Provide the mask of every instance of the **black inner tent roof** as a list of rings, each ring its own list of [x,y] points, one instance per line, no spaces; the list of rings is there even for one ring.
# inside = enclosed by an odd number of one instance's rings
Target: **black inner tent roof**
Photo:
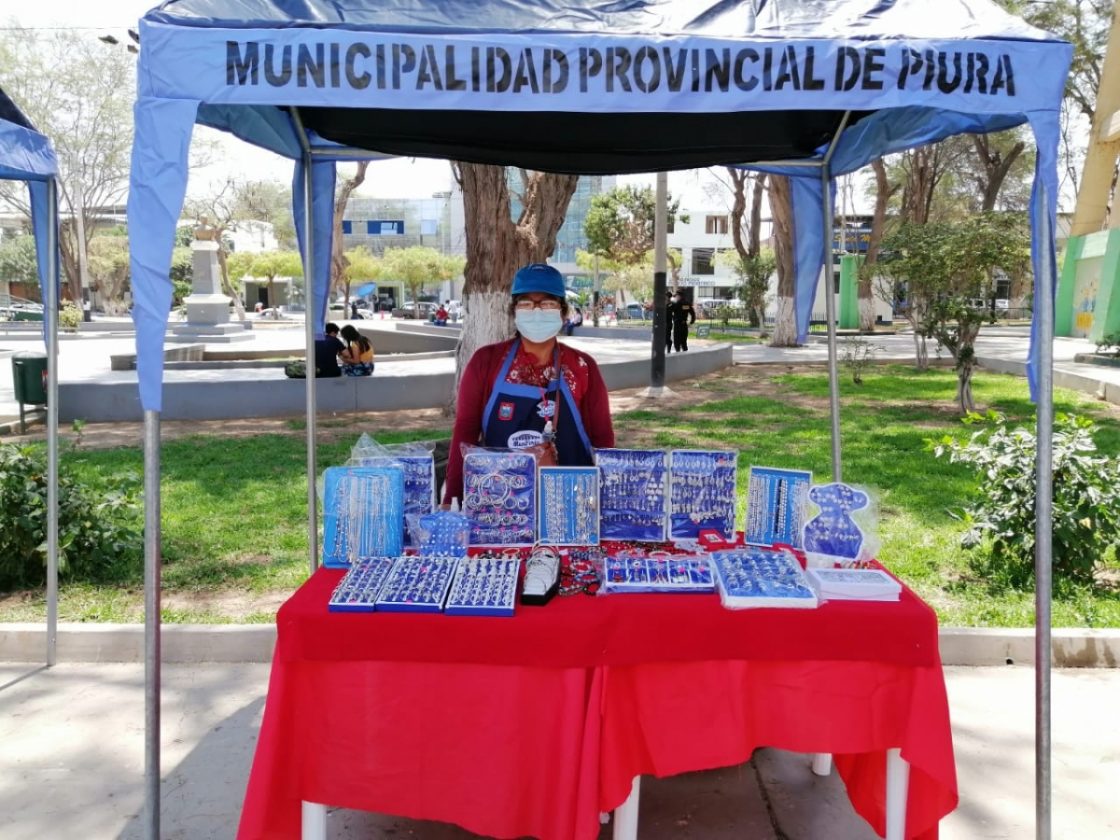
[[[537,112],[496,112],[453,110],[423,111],[337,108],[300,108],[303,123],[323,137],[346,146],[394,155],[441,158],[574,174],[609,174],[684,169],[755,161],[807,159],[832,139],[842,120],[843,111],[788,111],[660,114],[650,113],[598,113],[581,115],[575,131],[571,113]],[[851,125],[872,112],[854,112],[847,123]]]

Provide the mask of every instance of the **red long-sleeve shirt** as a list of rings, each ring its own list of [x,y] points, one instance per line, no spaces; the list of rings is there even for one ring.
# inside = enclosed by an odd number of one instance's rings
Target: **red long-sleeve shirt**
[[[470,359],[460,380],[455,420],[448,462],[443,502],[448,505],[453,497],[462,499],[463,463],[462,444],[475,445],[481,443],[483,414],[513,340],[483,346]],[[608,393],[600,371],[594,359],[587,354],[558,342],[560,349],[560,367],[573,397],[592,447],[609,448],[615,445]],[[505,381],[517,384],[546,385],[551,377],[551,362],[539,366],[522,347]]]

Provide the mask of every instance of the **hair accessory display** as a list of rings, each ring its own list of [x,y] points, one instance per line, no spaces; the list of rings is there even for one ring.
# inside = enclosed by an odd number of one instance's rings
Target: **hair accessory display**
[[[667,511],[667,469],[665,452],[654,450],[596,449],[595,454],[596,465],[600,468],[600,533],[602,539],[659,542],[665,540]]]
[[[434,457],[430,452],[419,454],[397,454],[386,456],[358,458],[356,462],[358,466],[381,467],[399,466],[404,472],[404,491],[403,512],[405,519],[404,544],[410,546],[418,544],[411,533],[408,517],[432,513],[435,503],[435,476]]]
[[[595,467],[540,467],[538,474],[538,540],[549,545],[599,545],[599,470]]]
[[[670,454],[669,539],[698,539],[702,530],[718,530],[726,539],[733,539],[735,530],[735,509],[737,494],[737,451],[726,451],[673,450]]]
[[[460,558],[449,558],[409,556],[398,558],[384,584],[376,603],[376,610],[387,612],[416,612],[437,613],[441,611],[457,565]]]
[[[751,466],[748,486],[745,543],[767,546],[781,543],[800,549],[804,522],[807,496],[812,477],[811,472]]]
[[[475,448],[464,455],[464,512],[470,521],[470,543],[476,545],[530,545],[534,544],[536,458],[527,452]]]
[[[377,598],[395,563],[395,558],[385,557],[375,558],[361,558],[355,561],[332,592],[328,605],[329,611],[346,612],[374,612]]]
[[[838,562],[844,564],[853,563],[860,558],[865,539],[864,532],[850,515],[854,511],[865,509],[870,500],[866,493],[843,483],[833,483],[811,487],[807,498],[819,507],[819,513],[805,524],[803,532],[803,549],[818,563]]]
[[[714,552],[710,555],[723,605],[730,609],[756,607],[813,608],[818,607],[818,600],[796,558],[789,551],[778,551],[751,547],[739,550]]]
[[[469,558],[460,561],[451,585],[444,611],[447,615],[484,616],[514,616],[517,587],[521,561],[516,558],[504,557],[499,558]]]
[[[661,556],[644,556],[634,553],[625,552],[606,558],[604,590],[609,593],[661,592],[712,592],[715,586],[708,559],[693,555]]]
[[[399,556],[403,548],[403,507],[404,481],[402,469],[394,467],[331,467],[324,474],[324,517],[323,566],[335,568],[346,567],[359,557]]]

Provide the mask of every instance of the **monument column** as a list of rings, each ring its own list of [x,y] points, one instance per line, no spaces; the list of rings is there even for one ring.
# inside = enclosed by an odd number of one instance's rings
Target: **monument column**
[[[169,340],[175,341],[229,342],[252,339],[246,328],[249,324],[231,323],[230,312],[231,299],[222,292],[220,267],[218,259],[219,246],[216,229],[208,225],[206,219],[202,219],[199,227],[194,230],[195,237],[190,246],[192,253],[192,292],[184,300],[187,313],[186,323],[173,326]]]

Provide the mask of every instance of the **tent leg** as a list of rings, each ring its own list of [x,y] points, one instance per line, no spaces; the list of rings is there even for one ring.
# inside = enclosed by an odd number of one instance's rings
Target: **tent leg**
[[[613,840],[635,840],[638,836],[638,825],[641,776],[636,776],[633,781],[631,792],[624,803],[614,810]]]
[[[160,836],[160,756],[161,628],[160,595],[161,579],[160,412],[148,410],[144,412],[144,532],[145,580],[144,592],[145,608],[145,789],[146,803],[144,825],[146,840],[158,840]]]
[[[48,457],[47,544],[47,572],[46,589],[47,611],[47,667],[53,666],[57,660],[58,582],[58,530],[59,520],[58,487],[59,454],[58,423],[58,299],[57,186],[53,178],[48,184],[48,281],[46,285],[47,359],[47,453]],[[23,408],[21,403],[21,421]]]
[[[309,573],[313,575],[318,567],[318,547],[317,543],[318,503],[316,484],[317,465],[316,460],[316,394],[314,293],[315,281],[314,239],[315,221],[313,209],[312,157],[305,152],[304,168],[305,236],[304,304],[305,316],[306,364],[306,423],[307,473]]]
[[[1036,803],[1036,840],[1051,840],[1051,653],[1052,533],[1053,498],[1052,494],[1053,430],[1053,350],[1054,314],[1052,260],[1042,259],[1043,270],[1036,280],[1042,291],[1036,298],[1038,329],[1037,441],[1036,544],[1035,570],[1036,580],[1035,696],[1036,702],[1035,737]],[[1052,243],[1054,234],[1049,227],[1050,215],[1044,208],[1042,241]],[[1044,190],[1041,204],[1045,209],[1048,200]]]
[[[825,165],[821,170],[821,177],[823,190],[822,205],[824,224],[824,274],[827,332],[829,388],[831,431],[831,448],[832,482],[841,482],[841,451],[838,361],[836,326],[835,282],[833,274],[832,249],[833,214],[830,169]]]

